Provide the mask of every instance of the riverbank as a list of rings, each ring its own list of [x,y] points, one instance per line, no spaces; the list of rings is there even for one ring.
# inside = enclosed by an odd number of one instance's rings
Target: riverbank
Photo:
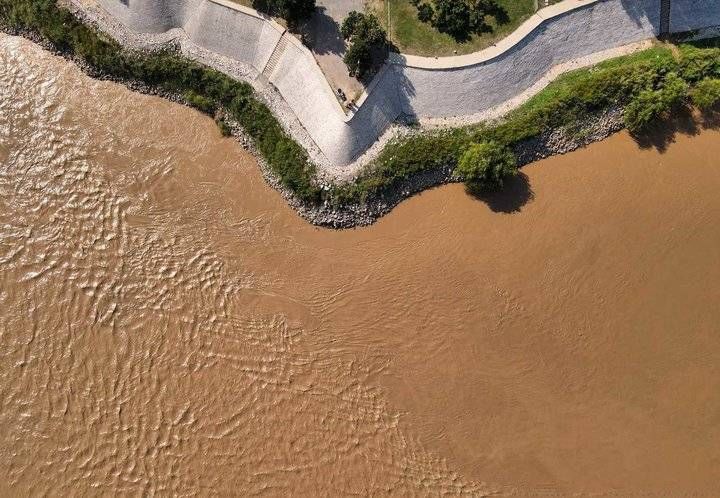
[[[120,82],[137,91],[158,95],[189,105],[213,116],[260,159],[260,165],[268,182],[280,191],[292,207],[313,224],[335,228],[347,228],[369,224],[388,212],[402,200],[428,188],[459,180],[454,173],[458,158],[470,144],[491,140],[513,151],[520,166],[556,154],[562,154],[607,137],[623,127],[623,109],[644,92],[662,92],[668,73],[684,76],[689,86],[714,75],[720,64],[720,51],[712,48],[658,46],[564,75],[537,94],[519,108],[492,122],[458,128],[429,131],[406,129],[387,144],[356,177],[346,182],[338,182],[322,174],[303,149],[282,127],[267,104],[258,98],[252,87],[169,51],[141,51],[124,49],[65,9],[31,0],[23,0],[28,11],[0,2],[0,13],[5,16],[5,31],[25,36],[77,63],[92,77]],[[686,88],[681,103],[689,103],[689,93]],[[663,119],[660,111],[653,119]],[[707,62],[697,69],[698,61]]]
[[[1,496],[124,494],[313,495],[468,496],[719,496],[720,468],[713,463],[720,445],[720,372],[719,297],[720,131],[682,122],[666,148],[641,148],[625,131],[573,153],[529,164],[504,192],[484,204],[465,194],[461,185],[448,185],[409,199],[369,228],[340,231],[317,229],[302,220],[264,181],[252,156],[219,134],[213,121],[192,109],[87,77],[75,66],[24,39],[0,35],[0,321],[4,407],[0,414],[3,447]],[[527,202],[514,215],[504,215],[507,198],[520,199],[523,188]]]

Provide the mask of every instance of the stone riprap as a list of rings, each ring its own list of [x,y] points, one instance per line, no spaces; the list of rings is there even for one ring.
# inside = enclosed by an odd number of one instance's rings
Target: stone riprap
[[[612,53],[608,49],[623,47],[658,36],[660,27],[660,0],[568,0],[542,10],[496,46],[462,57],[426,58],[393,54],[358,103],[359,108],[352,116],[345,113],[309,50],[276,23],[254,11],[224,0],[72,0],[76,7],[85,8],[93,1],[127,29],[120,39],[133,33],[135,45],[155,46],[163,36],[178,41],[185,52],[207,64],[232,75],[240,75],[261,90],[270,82],[284,102],[272,105],[286,129],[306,147],[322,169],[336,176],[344,176],[369,158],[362,155],[397,122],[415,121],[431,124],[455,124],[476,121],[493,109],[535,87],[552,68],[598,53]],[[682,31],[720,25],[720,3],[716,0],[673,0],[671,31]],[[271,71],[264,71],[281,37],[290,37],[290,42],[282,44]],[[241,68],[229,71],[227,60]],[[106,21],[97,23],[106,29],[113,25]],[[217,54],[218,57],[201,57],[203,53]],[[308,137],[317,145],[317,149],[308,144]]]

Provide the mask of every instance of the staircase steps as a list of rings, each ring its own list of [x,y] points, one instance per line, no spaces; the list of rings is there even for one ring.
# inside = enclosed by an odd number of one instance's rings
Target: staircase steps
[[[274,49],[262,73],[266,78],[270,79],[276,68],[279,62],[286,50],[287,46],[289,42],[289,36],[291,36],[284,32],[278,43]]]
[[[671,2],[671,0],[661,0],[660,25],[660,37],[667,37],[670,33]]]

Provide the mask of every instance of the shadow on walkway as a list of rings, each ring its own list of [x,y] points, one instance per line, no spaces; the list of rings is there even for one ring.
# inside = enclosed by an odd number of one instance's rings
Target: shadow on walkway
[[[318,64],[336,95],[339,88],[351,100],[357,98],[365,88],[362,82],[355,78],[350,76],[347,68],[343,60],[346,50],[346,45],[340,31],[340,24],[351,10],[363,10],[363,2],[356,0],[319,0],[315,11],[309,20],[299,28],[303,41],[313,53]]]
[[[346,49],[346,45],[341,35],[338,23],[331,17],[326,14],[326,7],[317,7],[315,12],[309,21],[302,27],[302,33],[304,38],[313,52],[319,55],[332,54],[343,56]]]
[[[676,112],[671,119],[660,121],[651,126],[647,131],[637,134],[633,134],[633,137],[640,147],[645,149],[652,148],[663,154],[670,145],[676,141],[677,135],[693,136],[698,135],[703,129],[711,129],[715,130],[720,129],[720,108],[703,112],[698,111],[688,108],[682,108]]]

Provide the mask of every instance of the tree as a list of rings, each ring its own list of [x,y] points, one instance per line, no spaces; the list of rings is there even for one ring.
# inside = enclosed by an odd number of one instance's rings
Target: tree
[[[515,157],[510,150],[495,142],[483,142],[470,145],[461,155],[454,173],[457,178],[464,180],[467,190],[475,195],[501,188],[506,177],[517,175],[517,166]]]
[[[270,15],[280,17],[285,19],[291,27],[296,27],[303,21],[308,19],[313,13],[316,7],[315,0],[253,0],[252,6],[260,11]]]
[[[433,26],[439,31],[450,35],[457,39],[467,39],[471,33],[471,12],[470,7],[465,0],[435,0],[435,15],[433,21]]]
[[[497,23],[502,24],[509,21],[509,17],[506,11],[494,0],[434,0],[434,16],[432,6],[425,3],[417,5],[419,20],[423,22],[431,21],[432,25],[439,31],[450,35],[458,41],[465,41],[473,34],[480,34],[492,30],[491,26],[485,21],[488,16],[494,17]]]
[[[387,42],[386,35],[375,15],[360,13],[352,10],[343,22],[341,28],[341,33],[344,39],[349,41],[349,45],[343,60],[348,67],[350,75],[362,77],[375,65],[384,61],[387,55]]]

